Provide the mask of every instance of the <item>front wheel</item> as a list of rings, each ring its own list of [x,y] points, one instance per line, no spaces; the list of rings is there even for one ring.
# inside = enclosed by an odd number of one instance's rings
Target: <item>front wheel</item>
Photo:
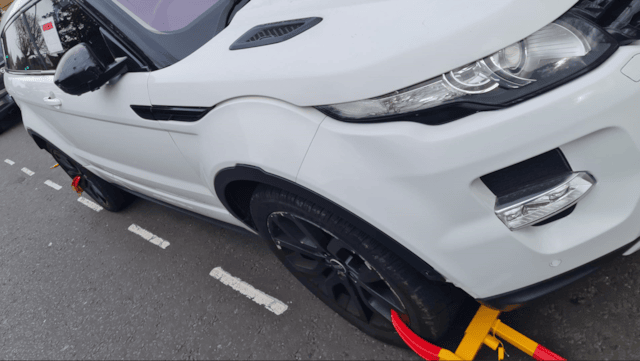
[[[431,282],[423,277],[405,262],[362,231],[351,225],[338,215],[328,211],[308,200],[288,192],[261,184],[255,191],[251,200],[251,214],[258,231],[267,241],[271,249],[296,278],[327,305],[362,331],[384,342],[406,347],[396,332],[391,322],[391,309],[396,310],[413,331],[430,341],[434,341],[441,337],[449,327],[462,300],[459,291],[450,285]]]

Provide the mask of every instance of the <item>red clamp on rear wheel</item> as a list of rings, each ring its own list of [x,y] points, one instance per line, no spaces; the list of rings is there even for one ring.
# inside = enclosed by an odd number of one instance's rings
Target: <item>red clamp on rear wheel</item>
[[[443,359],[450,360],[460,359],[449,351],[425,341],[412,331],[402,320],[396,311],[392,309],[391,312],[392,322],[394,327],[400,336],[407,345],[422,358],[429,361],[433,360],[435,361]]]
[[[83,192],[83,190],[80,186],[81,176],[76,176],[73,180],[71,186],[73,190],[77,192],[79,196],[81,196]]]

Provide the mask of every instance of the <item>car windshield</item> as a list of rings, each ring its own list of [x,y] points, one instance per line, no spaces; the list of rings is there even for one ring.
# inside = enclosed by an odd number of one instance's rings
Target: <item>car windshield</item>
[[[98,16],[102,16],[130,40],[151,59],[157,68],[163,68],[171,65],[183,59],[201,47],[223,30],[227,26],[232,14],[249,1],[246,0],[94,0],[75,0],[96,10]]]
[[[169,32],[179,30],[184,28],[190,24],[214,5],[221,0],[112,0],[130,15],[139,22],[159,32]]]

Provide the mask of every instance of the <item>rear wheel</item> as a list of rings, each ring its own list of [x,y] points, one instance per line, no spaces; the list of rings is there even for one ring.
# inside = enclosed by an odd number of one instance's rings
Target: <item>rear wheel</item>
[[[391,309],[396,310],[415,332],[430,341],[436,341],[448,329],[463,298],[458,290],[447,284],[440,284],[429,281],[398,257],[376,241],[335,214],[327,211],[310,201],[283,190],[261,185],[254,192],[251,202],[251,214],[260,234],[266,239],[271,249],[300,282],[332,309],[364,332],[382,341],[400,346],[406,346],[395,331],[391,322]]]
[[[90,196],[95,202],[108,211],[115,212],[122,210],[134,200],[134,196],[118,188],[95,175],[87,170],[64,153],[58,149],[51,147],[50,152],[63,170],[73,179],[77,176],[81,177],[80,185],[84,192]]]

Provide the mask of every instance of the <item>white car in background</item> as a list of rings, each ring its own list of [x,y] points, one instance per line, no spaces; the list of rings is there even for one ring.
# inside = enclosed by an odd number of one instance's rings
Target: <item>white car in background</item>
[[[26,129],[40,147],[50,152],[72,178],[80,177],[80,186],[105,208],[116,212],[127,204],[133,194],[261,235],[288,269],[313,293],[352,324],[382,341],[402,344],[389,319],[394,308],[417,334],[433,342],[447,330],[465,293],[491,307],[507,310],[559,288],[593,271],[602,256],[634,253],[640,230],[640,43],[640,0],[377,0],[210,0],[206,1],[58,0],[16,0],[2,20],[2,43],[7,59],[5,85],[21,109]]]

